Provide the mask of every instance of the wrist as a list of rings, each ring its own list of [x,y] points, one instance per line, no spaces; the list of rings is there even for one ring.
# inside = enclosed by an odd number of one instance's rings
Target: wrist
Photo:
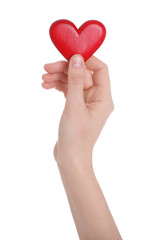
[[[61,164],[57,162],[58,166],[58,167],[63,184],[67,192],[71,191],[71,189],[79,189],[85,184],[86,180],[87,182],[93,180],[93,178],[95,182],[95,175],[93,169],[94,168],[90,165],[81,165],[74,161],[70,161],[72,162],[67,164]]]
[[[87,153],[82,155],[82,154],[77,155],[72,153],[69,155],[64,155],[64,157],[59,156],[58,159],[57,163],[59,170],[65,173],[71,174],[70,173],[79,171],[84,172],[82,171],[89,172],[93,172],[92,157],[92,152],[87,152]]]

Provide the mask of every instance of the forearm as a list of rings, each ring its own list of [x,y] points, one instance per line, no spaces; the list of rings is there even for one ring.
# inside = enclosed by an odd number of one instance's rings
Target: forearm
[[[120,240],[122,239],[119,233],[111,214],[99,185],[94,174],[92,166],[83,167],[79,165],[79,159],[65,159],[69,163],[63,164],[58,164],[59,169],[63,184],[66,192],[70,207],[80,240]],[[87,159],[83,160],[86,161]]]

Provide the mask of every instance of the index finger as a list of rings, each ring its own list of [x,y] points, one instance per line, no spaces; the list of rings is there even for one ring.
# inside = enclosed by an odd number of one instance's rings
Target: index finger
[[[94,72],[95,72],[99,70],[103,69],[107,72],[108,72],[108,68],[106,64],[94,56],[90,57],[85,63],[85,64],[89,70],[93,71]]]
[[[94,56],[91,57],[87,60],[85,64],[86,64],[86,66],[89,70],[93,72],[93,80],[95,84],[95,85],[100,86],[110,87],[110,81],[108,68],[106,64]]]
[[[44,65],[44,67],[45,71],[46,71],[51,74],[52,73],[58,72],[58,73],[62,72],[67,75],[68,73],[68,65],[69,65],[67,61],[57,61],[59,62],[49,63]]]

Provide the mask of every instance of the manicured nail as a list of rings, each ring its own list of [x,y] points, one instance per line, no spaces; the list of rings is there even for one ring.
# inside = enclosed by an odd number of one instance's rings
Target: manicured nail
[[[78,56],[74,56],[72,59],[72,66],[75,68],[81,68],[83,65],[83,60],[81,56],[77,55]]]

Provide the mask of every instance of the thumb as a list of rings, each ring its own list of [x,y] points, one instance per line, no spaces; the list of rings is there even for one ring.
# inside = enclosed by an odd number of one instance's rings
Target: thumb
[[[69,63],[68,76],[68,84],[67,101],[68,101],[72,104],[79,103],[84,103],[84,85],[85,71],[84,60],[82,56],[78,54],[76,54],[72,56]]]

